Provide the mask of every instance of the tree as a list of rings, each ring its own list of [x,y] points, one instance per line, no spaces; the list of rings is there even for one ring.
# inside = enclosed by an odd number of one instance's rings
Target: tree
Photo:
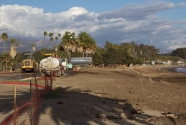
[[[61,36],[60,32],[59,34],[58,32],[58,38],[62,37]]]
[[[55,44],[55,47],[53,48],[57,54],[58,48]],[[56,36],[55,38],[56,42],[58,40],[58,36]]]
[[[3,39],[4,43],[4,54],[5,52],[5,43],[8,38],[8,34],[4,32],[4,34],[3,32],[1,38]]]
[[[113,46],[113,44],[111,42],[107,41],[106,42],[104,47],[107,49],[114,47]]]
[[[57,45],[57,51],[58,49],[57,54],[60,58],[64,58],[67,57],[67,54],[63,47],[61,45]]]
[[[47,32],[45,30],[43,34],[44,38],[44,46],[46,49],[46,43],[45,39],[47,35]]]
[[[177,49],[172,51],[171,54],[173,56],[177,56],[181,58],[186,59],[186,48],[177,48]]]
[[[104,64],[104,57],[106,51],[108,51],[103,48],[96,48],[96,51],[94,55],[92,56],[93,62],[94,65],[98,66],[102,64]]]
[[[51,43],[54,39],[52,36],[50,39]]]
[[[54,34],[53,33],[49,33],[50,39],[50,40],[52,43],[52,49],[53,47],[53,42],[52,41],[54,40],[53,36]]]
[[[7,71],[8,66],[8,62],[9,63],[11,59],[10,54],[9,52],[6,52],[1,55],[2,59],[2,62],[5,63],[5,68],[2,69],[6,71]]]
[[[10,41],[9,41],[12,46],[19,46],[19,41],[15,38],[10,38]]]
[[[57,35],[55,38],[56,42],[58,39]]]
[[[53,33],[49,33],[50,38],[53,37],[54,34]]]
[[[58,35],[56,36],[57,38],[57,42],[58,40],[61,36],[61,34],[59,32]]]
[[[35,52],[36,48],[36,44],[31,44],[32,48],[32,51]]]
[[[96,49],[96,42],[89,34],[85,32],[82,32],[78,34],[78,39],[77,44],[78,52],[83,53],[83,56],[84,58],[85,54],[94,54]]]
[[[11,38],[10,41],[11,45],[10,50],[10,55],[12,58],[13,60],[17,54],[17,52],[15,46],[19,46],[19,40],[18,42],[15,38]]]
[[[67,31],[66,31],[62,38],[62,42],[61,45],[67,53],[68,59],[68,63],[70,63],[71,58],[71,54],[73,51],[74,53],[76,48],[75,33],[71,33]]]

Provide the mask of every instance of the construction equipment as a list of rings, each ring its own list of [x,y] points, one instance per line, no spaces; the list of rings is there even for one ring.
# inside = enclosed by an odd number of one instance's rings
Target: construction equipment
[[[74,69],[75,67],[79,67],[88,66],[92,64],[92,57],[71,57],[70,62],[69,64],[67,61],[67,59],[64,59],[62,63],[62,65],[63,65],[65,69]]]
[[[56,56],[58,55],[50,54],[44,54],[45,58],[40,61],[40,63],[39,70],[42,75],[46,74],[47,75],[54,75],[50,72],[52,71],[52,73],[56,73],[54,74],[56,76],[59,77],[64,74],[64,68],[62,64],[62,61],[64,61]]]
[[[30,52],[31,53],[25,53],[24,56],[24,60],[22,62],[22,67],[21,65],[22,72],[30,71],[35,72],[39,71],[38,70],[38,63],[35,61],[34,57],[34,53]]]

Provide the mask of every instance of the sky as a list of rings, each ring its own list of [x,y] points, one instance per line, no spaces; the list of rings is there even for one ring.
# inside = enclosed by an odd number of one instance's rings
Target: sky
[[[85,31],[93,37],[96,41],[98,46],[104,46],[106,41],[112,42],[114,44],[120,44],[125,42],[129,42],[133,41],[138,44],[152,45],[159,49],[161,53],[167,53],[177,48],[186,47],[186,2],[183,0],[114,0],[55,0],[51,1],[41,0],[34,0],[30,1],[26,0],[0,0],[0,35],[4,32],[8,33],[9,38],[14,38],[22,40],[26,43],[20,47],[28,45],[30,41],[35,41],[37,46],[43,46],[43,32],[47,31],[48,33],[53,32],[55,36],[59,33],[63,35],[66,31],[75,32],[77,36],[80,32]],[[0,39],[0,46],[4,42]]]

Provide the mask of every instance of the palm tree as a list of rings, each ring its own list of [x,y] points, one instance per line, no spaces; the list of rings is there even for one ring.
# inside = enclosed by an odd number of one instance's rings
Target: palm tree
[[[5,43],[8,38],[8,34],[4,32],[4,34],[3,32],[1,38],[3,39],[4,43],[4,54],[5,52]]]
[[[55,37],[56,42],[58,40],[58,36]],[[54,47],[54,49],[57,49]],[[56,45],[55,46],[56,46]]]
[[[78,35],[77,47],[78,45],[77,49],[78,47],[78,52],[83,53],[83,58],[85,55],[86,54],[94,54],[96,49],[96,42],[89,34],[85,32],[82,32],[79,34]]]
[[[13,60],[17,54],[17,52],[15,46],[19,46],[19,40],[18,42],[15,38],[11,38],[10,41],[11,45],[10,50],[10,55],[12,58]]]
[[[62,34],[58,33],[58,38],[62,36],[60,35]]]
[[[36,44],[31,44],[32,48],[32,51],[35,52],[36,48]]]
[[[49,36],[52,37],[53,37],[54,34],[53,33],[49,33]]]
[[[68,59],[68,63],[70,63],[71,58],[71,54],[73,51],[74,53],[76,48],[75,33],[71,33],[67,31],[66,31],[63,37],[62,38],[62,46],[67,53]]]
[[[58,37],[58,40],[61,36],[61,35],[59,32],[58,35],[55,37]]]
[[[49,33],[50,41],[52,42],[54,40],[53,36],[54,34],[53,33]],[[52,45],[53,46],[53,42]],[[54,47],[52,47],[52,48],[53,48]]]
[[[10,38],[10,42],[12,46],[19,46],[19,42],[20,41],[16,40],[16,38]]]
[[[7,71],[8,64],[7,66],[8,63],[11,59],[10,54],[7,52],[3,53],[2,56],[3,62],[5,62],[5,67],[3,68],[3,72],[4,70]]]
[[[47,36],[47,32],[45,30],[43,34],[44,36],[44,46],[46,50],[46,44],[45,37]]]
[[[52,41],[55,39],[52,37],[50,39],[51,43],[52,42],[52,49],[53,47],[53,42]]]
[[[57,35],[55,38],[56,42],[58,39]]]
[[[51,43],[54,39],[52,36],[50,39]]]

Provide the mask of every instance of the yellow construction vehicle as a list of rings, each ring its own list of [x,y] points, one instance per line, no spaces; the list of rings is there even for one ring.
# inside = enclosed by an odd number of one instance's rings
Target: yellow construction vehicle
[[[38,64],[35,60],[34,57],[34,53],[25,53],[24,56],[24,60],[22,62],[22,68],[21,66],[22,72],[30,71],[35,72],[39,71],[38,70]]]

